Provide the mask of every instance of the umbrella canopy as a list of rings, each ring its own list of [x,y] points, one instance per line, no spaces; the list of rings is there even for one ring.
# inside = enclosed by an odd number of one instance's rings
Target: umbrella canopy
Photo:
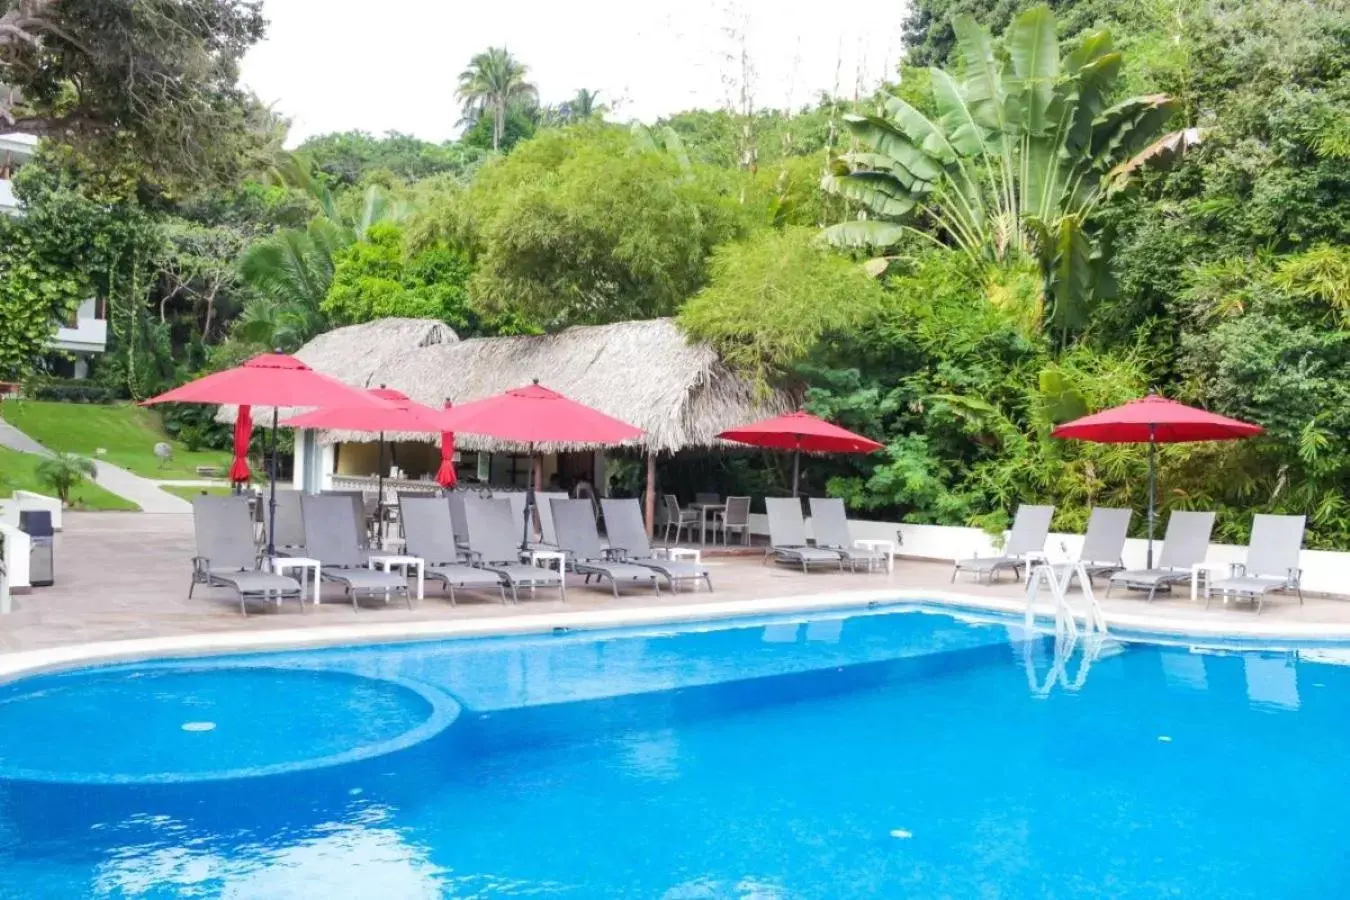
[[[454,433],[449,431],[443,431],[441,435],[441,461],[436,476],[437,483],[447,490],[453,488],[457,483],[457,474],[453,462],[455,451],[455,442]],[[448,399],[444,404],[447,411],[453,407]]]
[[[803,411],[799,411],[727,430],[717,435],[724,439],[755,446],[794,451],[792,495],[798,495],[800,452],[870,453],[883,448],[882,444],[849,431]]]
[[[528,542],[530,517],[535,504],[534,445],[540,443],[617,444],[640,437],[643,432],[635,427],[568,398],[539,384],[537,379],[533,384],[490,397],[453,407],[440,413],[440,428],[446,432],[478,434],[527,445],[532,461],[532,473],[528,485],[522,537],[522,550]]]
[[[231,482],[239,483],[248,481],[251,475],[247,462],[247,458],[252,429],[251,406],[244,405],[239,408],[234,428],[233,443],[234,457],[229,472],[229,478]]]
[[[1263,433],[1260,426],[1221,416],[1156,395],[1151,395],[1059,425],[1051,431],[1052,437],[1085,440],[1100,443],[1148,443],[1148,540],[1147,567],[1152,568],[1156,510],[1156,444],[1239,439]]]
[[[240,406],[269,405],[273,407],[271,448],[269,456],[269,510],[267,558],[275,558],[273,536],[275,528],[276,450],[277,406],[319,407],[324,406],[388,406],[387,402],[313,370],[296,358],[278,353],[266,353],[254,357],[237,367],[208,375],[144,401],[144,405],[172,402],[216,404],[236,404]]]

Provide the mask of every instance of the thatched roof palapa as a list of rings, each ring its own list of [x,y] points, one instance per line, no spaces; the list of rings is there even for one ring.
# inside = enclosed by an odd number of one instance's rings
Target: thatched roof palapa
[[[660,453],[723,444],[715,436],[725,429],[796,408],[792,397],[783,391],[760,391],[751,382],[728,368],[709,344],[690,341],[671,319],[657,319],[596,326],[576,326],[552,335],[409,342],[398,348],[386,345],[398,332],[375,330],[382,322],[340,329],[316,339],[296,354],[315,368],[353,385],[390,387],[404,392],[417,401],[437,408],[447,399],[457,404],[497,394],[533,380],[644,430],[644,437],[635,444]],[[466,433],[458,437],[459,446],[472,450],[519,450],[518,446]],[[326,432],[319,435],[322,442],[375,440],[370,433]],[[342,358],[342,345],[360,344],[364,354],[350,363]],[[538,446],[544,452],[591,449],[588,445]],[[385,435],[391,439],[436,441],[436,435]],[[363,363],[377,357],[380,363],[368,369]],[[358,329],[373,329],[366,337]]]

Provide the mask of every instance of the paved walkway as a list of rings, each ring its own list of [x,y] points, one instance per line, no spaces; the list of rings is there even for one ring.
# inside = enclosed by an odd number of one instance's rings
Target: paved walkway
[[[107,490],[139,505],[145,513],[190,514],[192,508],[188,501],[160,489],[157,482],[132,473],[125,469],[101,460],[95,460],[97,474],[96,483]]]
[[[0,445],[21,452],[47,456],[52,455],[51,451],[10,424],[0,418]]]

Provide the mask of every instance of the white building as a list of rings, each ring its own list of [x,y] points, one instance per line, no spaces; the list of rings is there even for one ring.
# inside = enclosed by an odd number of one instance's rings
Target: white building
[[[107,343],[106,307],[102,300],[92,298],[83,302],[67,321],[60,323],[50,348],[61,352],[64,358],[57,360],[57,371],[64,369],[76,378],[83,378],[88,373],[88,357],[105,351]],[[38,140],[31,135],[19,134],[0,135],[0,215],[22,215],[22,208],[12,189],[11,176],[32,156]]]

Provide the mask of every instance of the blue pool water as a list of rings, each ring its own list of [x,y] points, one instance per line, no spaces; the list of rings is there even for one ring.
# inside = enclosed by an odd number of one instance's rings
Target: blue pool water
[[[579,897],[583,898],[1102,897],[1329,897],[1350,890],[1350,652],[1332,648],[1260,653],[1109,643],[1085,671],[1077,655],[1051,688],[1052,648],[1015,627],[900,607],[881,611],[639,631],[442,642],[117,666],[28,679],[0,686],[0,897]]]

